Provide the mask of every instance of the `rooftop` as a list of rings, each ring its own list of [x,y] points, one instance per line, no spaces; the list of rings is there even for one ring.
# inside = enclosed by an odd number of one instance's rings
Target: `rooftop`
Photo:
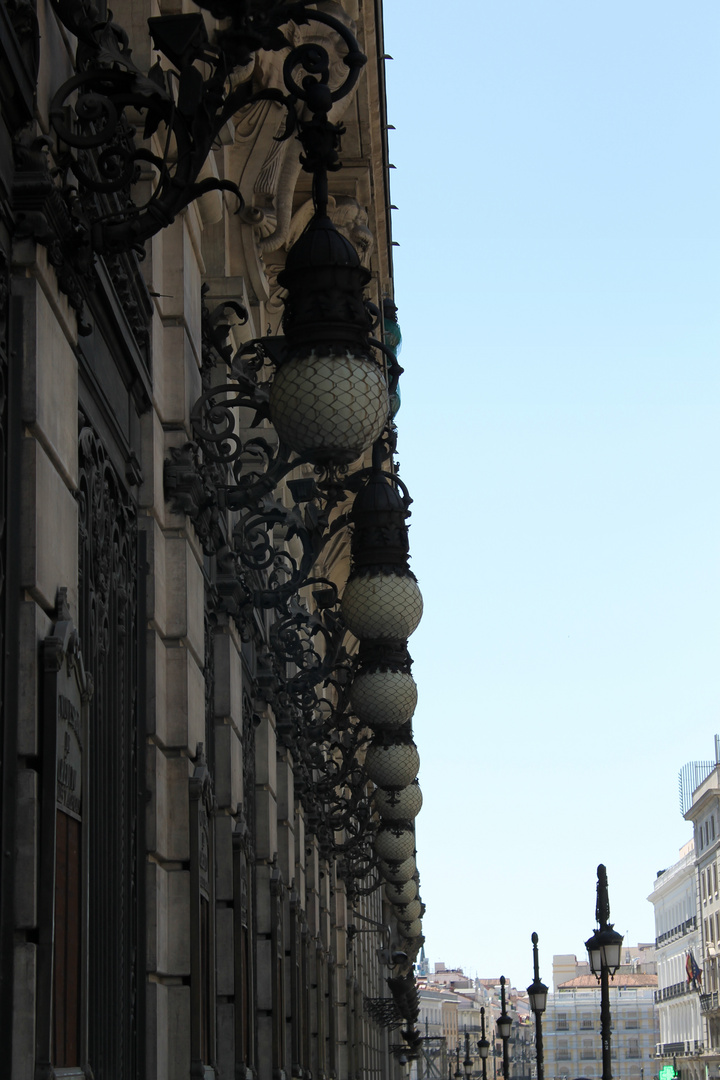
[[[658,975],[641,973],[625,972],[621,969],[612,981],[610,986],[617,989],[657,987],[658,983]],[[599,985],[597,978],[593,975],[581,975],[558,986],[558,991],[589,988],[596,989]]]

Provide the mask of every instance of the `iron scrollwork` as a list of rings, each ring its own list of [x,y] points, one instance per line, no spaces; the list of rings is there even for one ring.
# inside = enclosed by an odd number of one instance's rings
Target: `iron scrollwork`
[[[226,343],[228,304],[212,313],[203,306],[203,365],[204,393],[191,411],[195,440],[174,451],[165,471],[165,488],[175,510],[189,514],[206,553],[215,559],[216,608],[232,616],[245,638],[254,635],[254,611],[270,608],[274,614],[259,658],[258,687],[276,715],[278,740],[293,753],[296,791],[306,811],[307,828],[317,837],[322,853],[341,856],[341,872],[353,897],[374,890],[380,882],[369,878],[376,863],[372,848],[375,823],[361,756],[371,736],[351,713],[348,693],[359,660],[348,652],[337,587],[329,580],[311,573],[327,541],[350,523],[342,505],[368,478],[368,468],[349,474],[338,468],[315,466],[311,475],[297,477],[307,463],[278,441],[272,429],[257,427],[265,417],[272,339],[249,343],[232,360]],[[392,432],[374,451],[375,470],[395,447]],[[220,367],[230,365],[233,383],[212,386]],[[302,587],[312,595],[312,611],[298,594]],[[233,304],[233,315],[243,321],[243,310]],[[282,481],[290,495],[289,505],[282,497]]]
[[[283,348],[283,338],[267,338],[243,345],[230,363],[232,382],[211,386],[214,372],[230,358],[222,337],[229,324],[222,321],[227,304],[211,313],[203,304],[203,376],[206,388],[191,410],[194,441],[172,449],[165,465],[165,491],[175,512],[189,515],[206,554],[216,558],[216,582],[222,609],[234,617],[242,633],[251,633],[249,617],[253,609],[274,609],[279,620],[285,618],[300,587],[311,586],[327,590],[329,583],[312,580],[311,573],[326,544],[349,523],[342,506],[363,483],[367,469],[350,474],[341,466],[314,466],[311,474],[308,459],[288,448],[271,429],[259,426],[268,416],[268,398],[271,373]],[[394,448],[394,429],[390,429],[380,447],[379,458],[389,458]],[[238,304],[231,307],[242,320],[244,313]],[[283,497],[283,483],[290,498]]]
[[[62,24],[77,37],[76,73],[58,89],[51,104],[50,118],[57,141],[55,156],[65,178],[65,190],[76,189],[83,207],[81,222],[96,253],[135,250],[168,224],[193,201],[210,190],[230,191],[242,202],[237,186],[231,181],[201,174],[227,120],[244,108],[260,100],[275,101],[287,110],[285,138],[297,131],[304,147],[303,167],[312,172],[321,160],[327,170],[337,168],[337,148],[343,128],[327,121],[332,104],[352,91],[366,59],[353,35],[336,17],[310,8],[311,0],[268,4],[260,0],[231,3],[226,0],[198,0],[198,5],[226,24],[210,41],[201,12],[159,16],[147,20],[154,46],[170,66],[157,62],[145,73],[134,62],[127,34],[111,17],[103,21],[90,0],[53,0],[53,7]],[[309,41],[295,46],[283,28],[292,22],[299,27],[315,23],[328,27],[341,43],[346,74],[339,85],[330,87],[330,58],[324,46]],[[249,70],[255,51],[289,51],[283,67],[287,94],[276,88],[257,88]],[[137,182],[148,167],[155,173],[153,190],[145,202],[136,202]],[[134,123],[139,115],[143,119],[142,145],[136,144]],[[155,136],[154,150],[148,143]]]

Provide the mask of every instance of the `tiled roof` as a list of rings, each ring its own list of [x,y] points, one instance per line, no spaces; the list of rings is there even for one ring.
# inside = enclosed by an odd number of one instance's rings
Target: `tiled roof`
[[[658,975],[641,973],[627,973],[620,971],[611,981],[610,986],[620,988],[658,987]],[[600,985],[594,975],[588,974],[579,976],[558,986],[558,990],[582,988],[596,988]]]

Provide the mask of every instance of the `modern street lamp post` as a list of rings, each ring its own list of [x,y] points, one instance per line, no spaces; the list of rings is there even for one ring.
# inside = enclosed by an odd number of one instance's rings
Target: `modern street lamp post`
[[[599,980],[601,989],[602,1080],[612,1080],[611,1051],[611,1017],[609,995],[609,977],[613,977],[620,965],[623,936],[613,929],[613,924],[608,922],[610,913],[606,868],[601,863],[597,868],[597,888],[596,919],[599,927],[586,942],[591,970]]]
[[[539,975],[538,946],[538,935],[534,931],[531,938],[533,945],[534,978],[532,984],[527,989],[531,1009],[535,1015],[536,1041],[537,1080],[544,1080],[544,1063],[542,1033],[542,1014],[546,1009],[548,989],[546,985],[541,982]]]
[[[502,1040],[503,1048],[503,1074],[504,1080],[509,1080],[509,1050],[508,1045],[512,1027],[512,1020],[506,1011],[505,982],[505,977],[501,976],[500,980],[501,990],[501,1013],[496,1022],[497,1031]]]
[[[481,1038],[478,1042],[477,1046],[482,1066],[482,1080],[487,1080],[487,1060],[490,1044],[485,1035],[485,1009],[483,1005],[480,1010],[481,1016]]]

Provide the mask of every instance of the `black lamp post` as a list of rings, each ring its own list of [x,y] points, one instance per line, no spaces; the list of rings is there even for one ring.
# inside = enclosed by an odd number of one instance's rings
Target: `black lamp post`
[[[506,1011],[505,982],[505,977],[501,976],[500,980],[501,990],[501,1013],[496,1022],[497,1032],[502,1040],[503,1048],[503,1074],[504,1080],[509,1080],[509,1042],[512,1026],[512,1020]]]
[[[470,1036],[466,1029],[464,1034],[465,1046],[465,1057],[463,1063],[463,1067],[465,1078],[465,1080],[469,1080],[472,1074],[473,1062],[470,1053]]]
[[[533,945],[534,978],[532,983],[527,989],[531,1009],[535,1015],[536,1029],[536,1046],[537,1080],[544,1080],[544,1064],[542,1034],[542,1014],[546,1009],[548,988],[541,981],[539,975],[538,948],[538,935],[534,931],[531,938]]]
[[[463,1073],[460,1067],[460,1045],[459,1042],[456,1046],[456,1070],[454,1076],[454,1080],[463,1080]]]
[[[599,927],[586,942],[591,970],[599,980],[601,989],[602,1080],[612,1080],[611,1051],[611,1019],[609,995],[609,977],[613,977],[620,965],[623,936],[613,929],[613,924],[608,922],[610,913],[606,869],[601,863],[597,868],[597,886],[596,919]]]
[[[481,1039],[477,1042],[478,1052],[481,1060],[482,1068],[482,1080],[487,1080],[487,1061],[490,1044],[485,1035],[485,1008],[481,1007],[480,1011],[481,1015]]]

